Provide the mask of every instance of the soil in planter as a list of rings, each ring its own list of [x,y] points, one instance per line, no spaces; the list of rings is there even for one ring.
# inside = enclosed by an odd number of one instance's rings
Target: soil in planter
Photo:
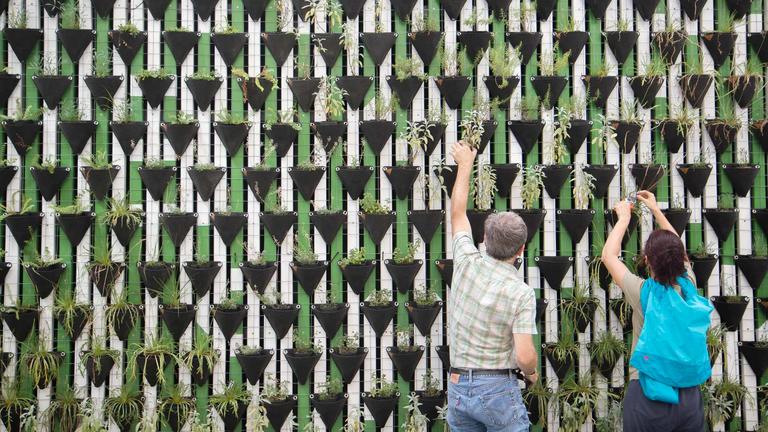
[[[708,164],[707,165],[677,164],[677,169],[683,180],[684,186],[693,197],[697,198],[702,196],[711,172],[712,166]]]
[[[246,378],[251,385],[257,385],[261,379],[267,366],[268,366],[271,361],[274,354],[274,350],[261,349],[259,352],[246,354],[242,353],[240,349],[236,349],[235,353],[238,361],[246,376]]]
[[[724,325],[727,331],[737,331],[749,301],[749,297],[731,296],[714,296],[710,298],[714,306],[720,317],[721,324]]]
[[[363,293],[365,285],[370,277],[375,267],[375,261],[370,261],[370,260],[363,264],[349,264],[341,269],[344,279],[349,285],[355,294],[360,295]]]
[[[243,274],[243,276],[251,288],[260,294],[264,294],[277,269],[277,264],[274,262],[268,262],[258,265],[247,262],[242,262],[239,266]]]

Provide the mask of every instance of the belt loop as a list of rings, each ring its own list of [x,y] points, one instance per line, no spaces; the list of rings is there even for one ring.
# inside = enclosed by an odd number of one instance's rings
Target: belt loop
[[[469,377],[469,383],[472,384],[473,382],[473,370],[471,369],[469,369],[469,374],[468,379]]]

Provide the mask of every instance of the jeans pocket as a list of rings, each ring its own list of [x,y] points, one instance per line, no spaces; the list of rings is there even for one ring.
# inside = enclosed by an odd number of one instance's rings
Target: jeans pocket
[[[521,421],[521,411],[525,415],[525,408],[519,405],[514,399],[512,393],[509,391],[490,395],[482,396],[479,399],[481,405],[488,422],[500,427]]]

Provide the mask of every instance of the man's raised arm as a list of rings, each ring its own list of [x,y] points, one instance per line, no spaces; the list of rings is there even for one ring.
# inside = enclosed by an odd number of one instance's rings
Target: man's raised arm
[[[452,151],[452,155],[458,166],[456,178],[453,189],[451,199],[451,213],[452,233],[455,235],[460,232],[471,232],[471,227],[466,213],[469,191],[469,182],[475,157],[478,151],[470,147],[462,141],[458,141],[453,147]]]

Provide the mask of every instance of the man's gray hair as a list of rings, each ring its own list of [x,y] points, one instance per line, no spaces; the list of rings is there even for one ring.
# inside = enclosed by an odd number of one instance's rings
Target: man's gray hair
[[[527,238],[527,228],[525,223],[519,215],[513,212],[492,213],[486,220],[484,226],[485,231],[484,238],[485,247],[487,255],[501,261],[505,261],[515,256],[515,255],[525,243]]]

